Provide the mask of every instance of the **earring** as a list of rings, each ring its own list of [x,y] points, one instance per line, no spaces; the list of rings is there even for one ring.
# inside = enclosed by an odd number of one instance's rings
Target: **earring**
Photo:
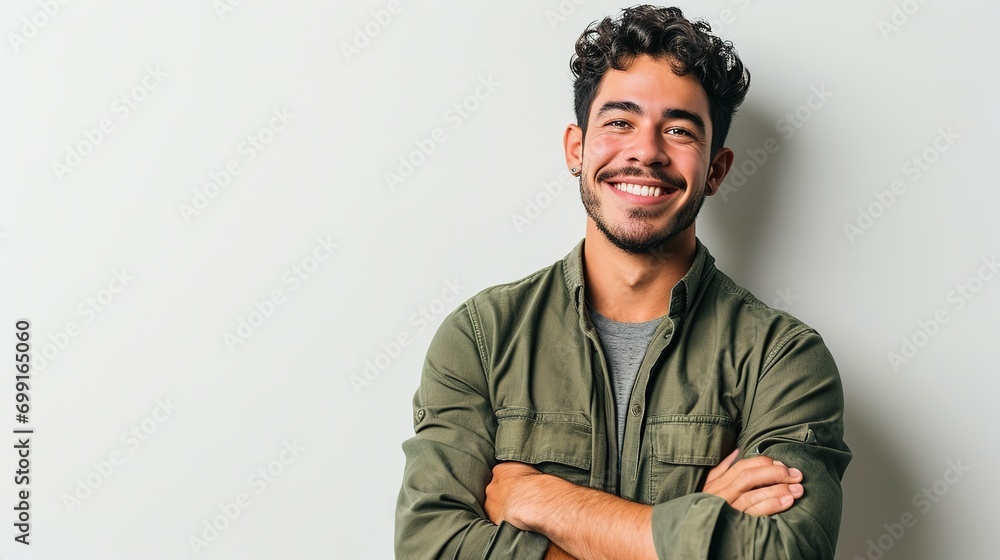
[[[570,173],[574,176],[578,176],[582,173],[581,172],[580,168],[576,167],[572,167],[574,168],[571,168]]]

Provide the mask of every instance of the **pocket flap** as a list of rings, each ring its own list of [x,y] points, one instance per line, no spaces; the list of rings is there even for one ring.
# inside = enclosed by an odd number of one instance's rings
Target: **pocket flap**
[[[734,421],[727,417],[711,415],[670,415],[650,418],[648,428],[650,432],[652,454],[656,460],[668,463],[705,466],[715,466],[729,453],[735,448],[737,436]]]
[[[592,434],[591,423],[582,412],[537,412],[526,409],[500,409],[496,414],[498,422],[495,443],[495,452],[497,460],[507,460],[533,464],[544,462],[555,462],[583,469],[589,469],[591,465],[592,443]]]

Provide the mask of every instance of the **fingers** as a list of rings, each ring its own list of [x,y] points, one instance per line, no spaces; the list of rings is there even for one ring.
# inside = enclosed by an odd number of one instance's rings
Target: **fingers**
[[[724,472],[720,472],[725,461],[711,470],[702,491],[722,497],[736,509],[754,515],[763,516],[782,512],[790,508],[796,499],[802,496],[804,491],[801,484],[803,476],[799,469],[789,468],[782,463],[765,456],[760,456],[736,462]]]
[[[735,509],[751,515],[760,516],[773,515],[788,510],[793,505],[795,500],[802,497],[805,491],[801,484],[779,484],[747,492],[731,504]]]
[[[711,469],[707,475],[706,484],[710,483],[725,474],[726,471],[731,467],[739,452],[739,449],[736,449],[726,457],[721,460],[719,464]]]
[[[706,479],[705,491],[726,498],[730,503],[744,493],[754,489],[777,484],[789,484],[801,482],[802,474],[798,469],[788,468],[782,464],[764,456],[760,456],[749,459],[745,459],[734,464],[723,474],[712,481],[710,485]]]
[[[802,474],[798,469],[785,467],[784,465],[770,464],[742,470],[730,484],[733,489],[742,493],[758,488],[779,484],[788,484],[802,481]]]

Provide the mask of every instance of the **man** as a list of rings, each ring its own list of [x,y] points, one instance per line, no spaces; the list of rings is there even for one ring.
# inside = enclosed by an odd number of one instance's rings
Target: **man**
[[[580,179],[581,196],[588,215],[585,238],[566,258],[517,282],[487,289],[473,297],[445,319],[431,344],[414,404],[415,436],[403,444],[407,462],[397,507],[396,550],[398,558],[573,558],[672,559],[744,558],[833,559],[839,528],[842,498],[840,481],[852,454],[843,442],[842,389],[836,366],[818,333],[786,313],[770,309],[715,268],[713,259],[695,235],[694,221],[705,198],[717,192],[735,157],[723,144],[734,113],[749,87],[749,75],[731,45],[710,34],[707,24],[687,21],[679,9],[637,6],[589,27],[579,39],[572,62],[577,120],[565,133],[566,164]]]

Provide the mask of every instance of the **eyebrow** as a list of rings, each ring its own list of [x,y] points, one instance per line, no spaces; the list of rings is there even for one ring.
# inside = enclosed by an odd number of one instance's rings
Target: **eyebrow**
[[[662,116],[665,119],[681,119],[690,121],[698,130],[700,134],[704,135],[706,131],[705,121],[697,114],[684,109],[674,108],[668,108],[663,111]],[[637,103],[630,101],[608,101],[601,106],[597,114],[598,117],[610,111],[619,110],[638,115],[644,115],[642,108]]]

